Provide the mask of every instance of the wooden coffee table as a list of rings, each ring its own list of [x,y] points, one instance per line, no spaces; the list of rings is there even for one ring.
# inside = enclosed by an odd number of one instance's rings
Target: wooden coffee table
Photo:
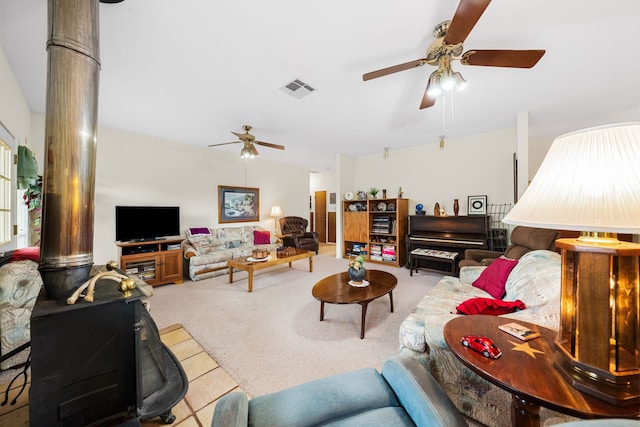
[[[361,331],[360,338],[363,339],[365,334],[365,322],[367,306],[371,301],[384,295],[389,294],[390,302],[390,312],[394,312],[392,292],[397,284],[397,278],[390,273],[384,271],[374,270],[367,270],[365,280],[369,282],[369,285],[365,287],[357,287],[349,285],[349,276],[347,272],[338,273],[327,277],[316,283],[312,290],[312,295],[321,302],[320,309],[320,322],[324,319],[324,303],[341,304],[360,304],[362,307],[361,324]]]
[[[251,258],[241,258],[228,260],[227,264],[229,272],[229,283],[233,283],[233,273],[234,269],[242,270],[248,272],[248,292],[252,292],[253,284],[253,273],[256,271],[276,266],[281,264],[288,263],[290,268],[292,267],[292,262],[298,260],[309,258],[309,271],[313,272],[313,257],[315,252],[295,248],[295,254],[286,256],[275,252],[271,252],[268,259],[264,261],[252,261]]]
[[[542,336],[525,342],[499,330],[498,325],[515,321],[513,319],[481,315],[455,317],[444,326],[444,338],[448,347],[466,366],[490,382],[512,393],[511,415],[512,425],[532,427],[540,424],[539,407],[543,406],[561,413],[581,418],[604,418],[619,417],[638,418],[640,409],[638,405],[616,406],[579,391],[571,386],[554,366],[555,340],[557,333],[547,328],[518,320],[514,322],[539,332]],[[488,337],[503,353],[499,360],[488,359],[475,351],[463,346],[459,339],[466,335],[480,335]]]

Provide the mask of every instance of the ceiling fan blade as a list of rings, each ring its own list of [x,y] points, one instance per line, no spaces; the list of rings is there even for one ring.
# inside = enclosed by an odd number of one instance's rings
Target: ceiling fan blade
[[[489,66],[500,67],[527,68],[531,68],[537,64],[541,57],[545,54],[545,50],[471,50],[464,53],[459,61],[464,65]]]
[[[235,141],[231,142],[215,144],[208,145],[208,147],[212,147],[226,145],[230,144],[241,143],[241,141]]]
[[[467,37],[489,4],[491,0],[461,0],[447,31],[443,41],[447,44],[453,45],[464,42]]]
[[[363,75],[363,81],[367,81],[376,78],[388,75],[394,73],[425,65],[427,63],[425,58],[389,67],[371,72],[367,73]]]
[[[261,141],[254,140],[253,143],[264,146],[281,150],[284,150],[285,148],[284,146]]]
[[[420,105],[420,109],[423,109],[431,107],[435,105],[436,99],[429,96],[428,91],[429,91],[430,81],[429,81],[426,88]]]

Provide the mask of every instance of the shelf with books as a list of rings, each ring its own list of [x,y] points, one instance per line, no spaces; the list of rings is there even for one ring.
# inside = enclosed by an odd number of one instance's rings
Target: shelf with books
[[[348,257],[357,252],[353,250],[354,244],[365,244],[369,250],[361,254],[369,261],[400,266],[404,266],[406,259],[405,239],[408,225],[408,199],[396,198],[389,199],[378,199],[351,201],[343,201],[343,228],[344,256]],[[362,210],[362,205],[366,206],[366,210]],[[356,203],[358,207],[350,207]]]

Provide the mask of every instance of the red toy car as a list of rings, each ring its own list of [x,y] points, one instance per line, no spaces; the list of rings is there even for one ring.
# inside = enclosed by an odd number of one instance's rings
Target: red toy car
[[[500,350],[496,347],[490,339],[483,336],[468,335],[461,338],[461,342],[463,345],[481,353],[486,357],[495,359],[499,358],[502,354]]]

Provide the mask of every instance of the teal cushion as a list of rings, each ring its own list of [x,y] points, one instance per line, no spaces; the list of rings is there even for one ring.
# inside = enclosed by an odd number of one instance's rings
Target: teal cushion
[[[435,427],[467,427],[466,421],[426,368],[414,359],[408,358],[395,357],[387,360],[382,369],[382,375],[393,389],[397,396],[399,401],[416,425]]]
[[[253,398],[249,402],[249,426],[314,426],[337,421],[355,414],[390,406],[400,406],[394,394],[382,376],[374,368],[367,368],[309,382],[278,392]]]
[[[248,398],[246,394],[242,392],[233,392],[224,396],[217,401],[211,425],[211,427],[246,427],[248,420]]]
[[[400,407],[386,407],[354,414],[348,417],[326,423],[321,426],[325,427],[391,427],[416,426],[404,409]]]

